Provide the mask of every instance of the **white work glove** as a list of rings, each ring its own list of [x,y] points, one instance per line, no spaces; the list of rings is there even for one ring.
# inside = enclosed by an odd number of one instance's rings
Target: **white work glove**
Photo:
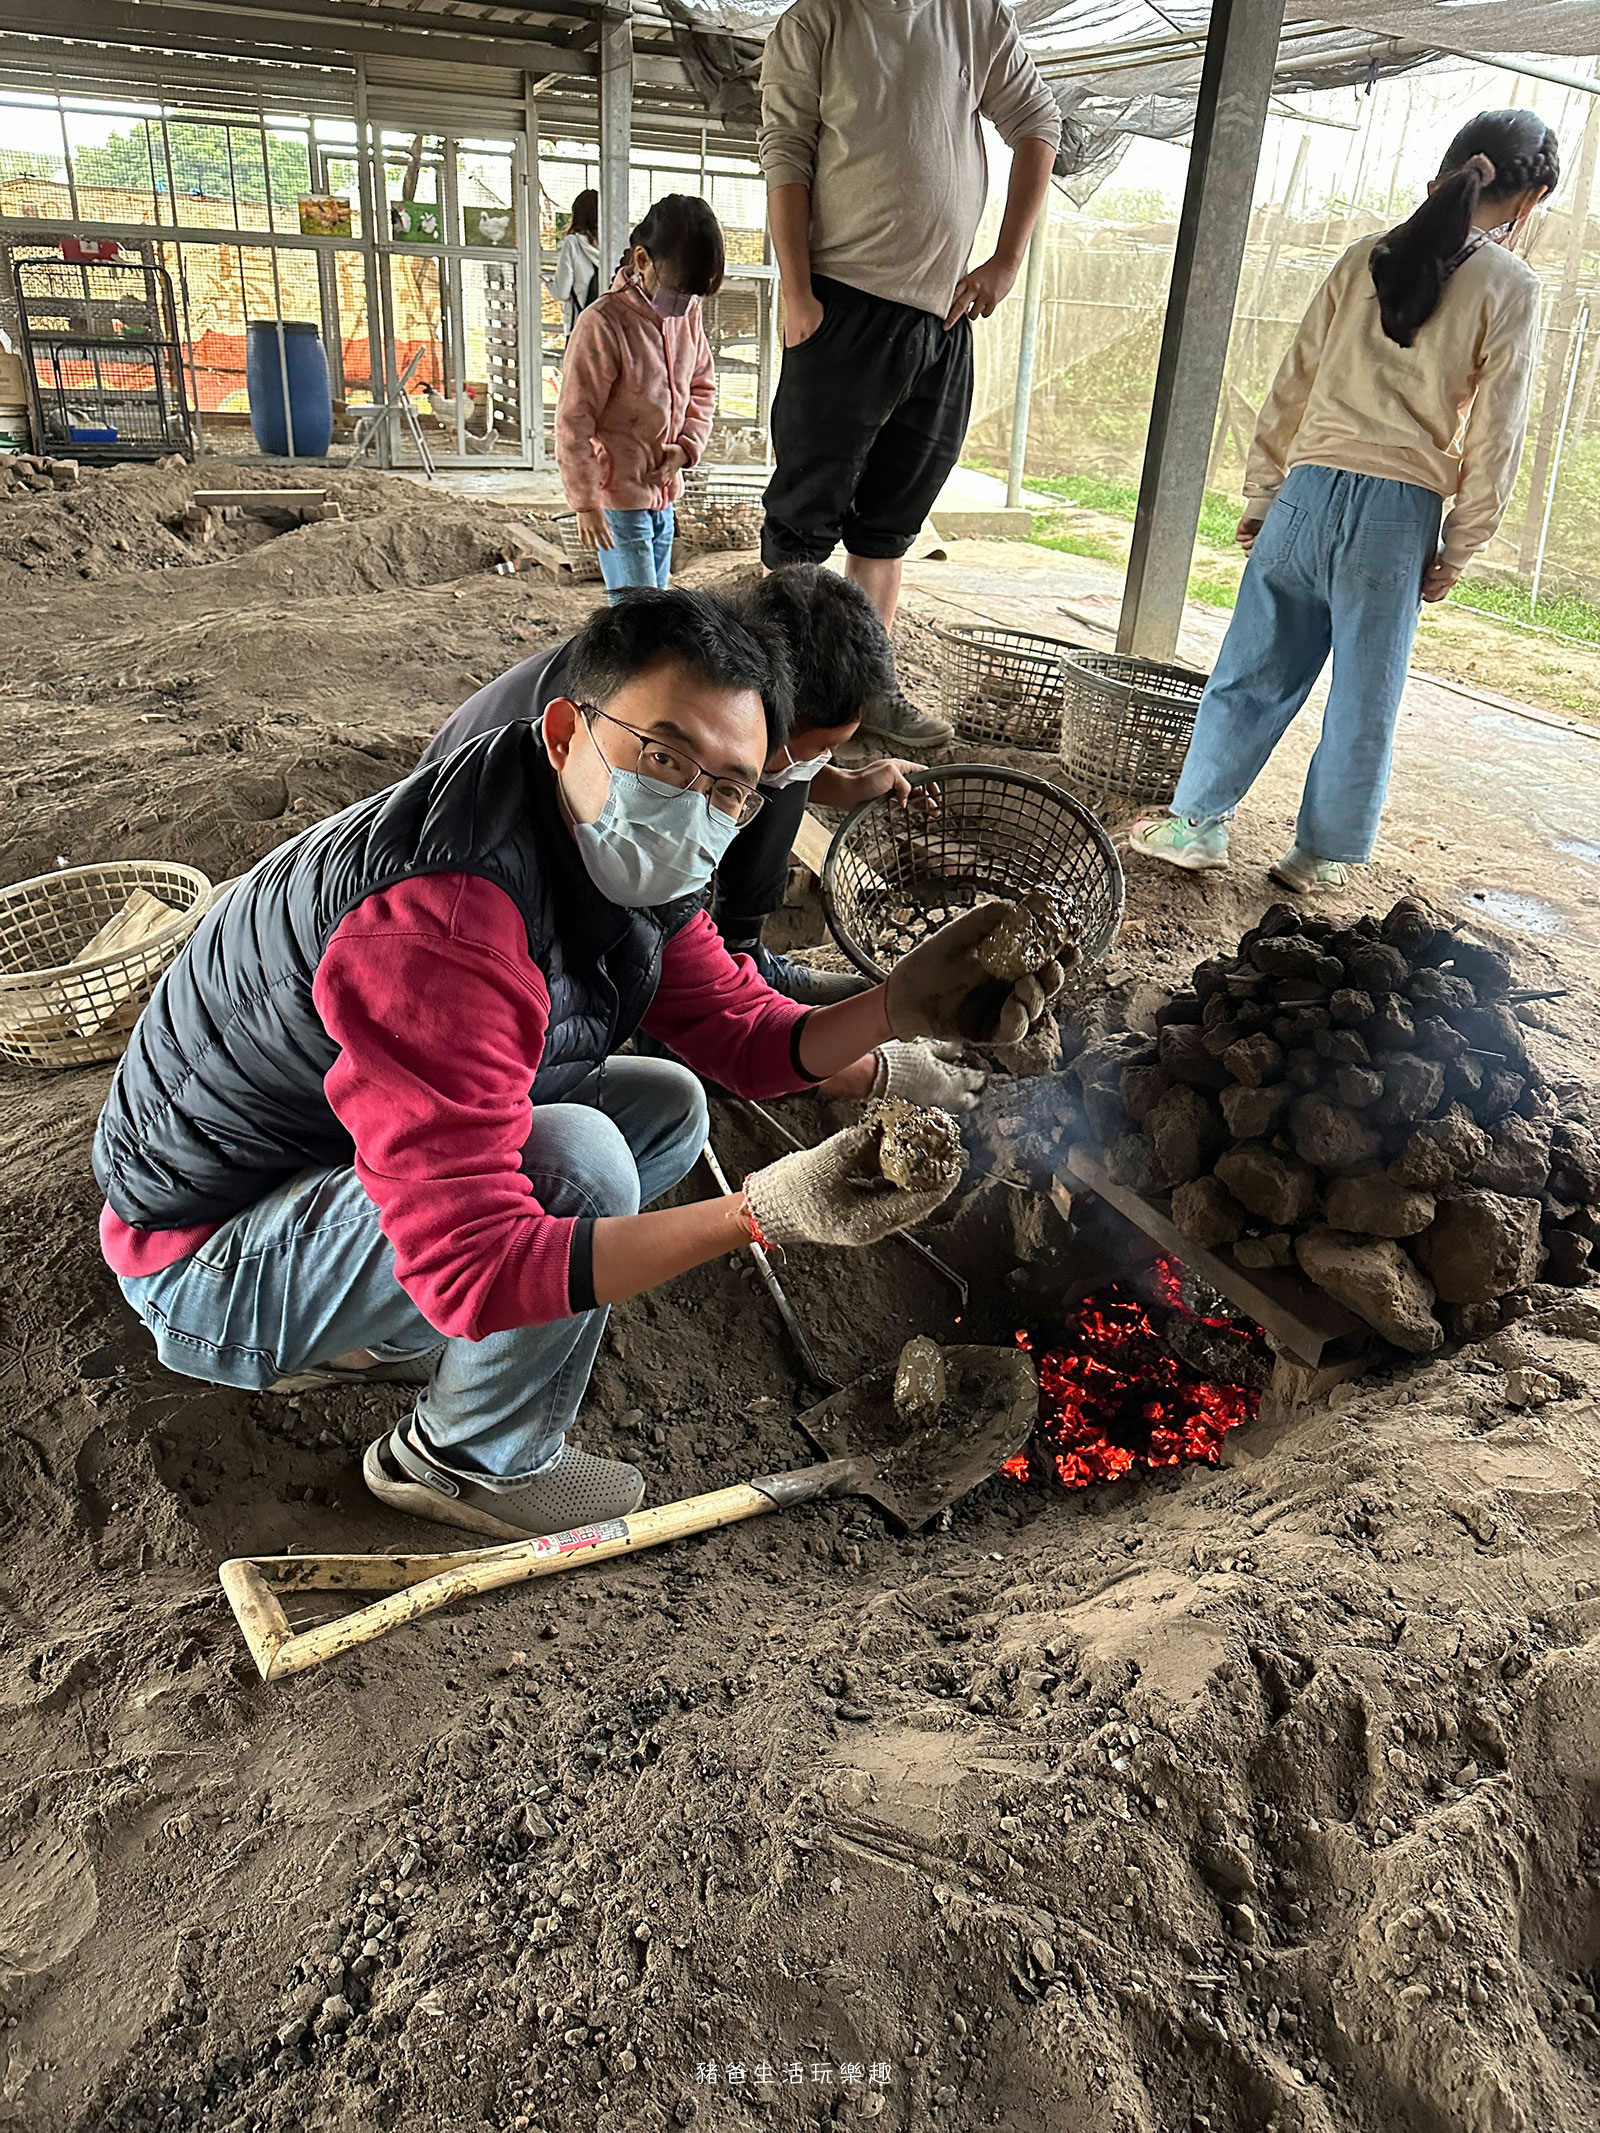
[[[935,1187],[917,1191],[901,1189],[882,1177],[878,1161],[879,1132],[865,1123],[836,1133],[813,1149],[794,1152],[749,1175],[745,1188],[753,1215],[766,1241],[775,1247],[803,1241],[851,1248],[869,1245],[926,1217],[946,1199],[959,1179],[959,1172]]]
[[[919,1106],[929,1106],[953,1112],[973,1109],[987,1078],[986,1073],[962,1066],[963,1047],[959,1043],[932,1040],[906,1041],[892,1040],[876,1049],[877,1070],[870,1094],[874,1099],[897,1098]]]
[[[1032,927],[1032,915],[1023,905],[996,901],[960,915],[897,962],[886,986],[885,1005],[891,1031],[898,1038],[934,1037],[1010,1047],[1025,1046],[1066,983],[1066,967],[1077,960],[1077,946],[1052,929]],[[996,976],[985,961],[984,944],[1001,926],[1026,938],[1031,933],[1040,951],[1036,961],[1012,978]],[[988,960],[1005,962],[991,946]]]

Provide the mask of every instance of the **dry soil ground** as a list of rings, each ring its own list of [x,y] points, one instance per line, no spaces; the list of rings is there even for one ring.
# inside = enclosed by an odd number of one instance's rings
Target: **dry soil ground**
[[[1225,1466],[1067,1498],[991,1482],[924,1538],[905,1540],[843,1501],[490,1598],[283,1685],[254,1681],[214,1575],[234,1552],[428,1545],[362,1495],[357,1457],[397,1404],[378,1393],[258,1400],[165,1376],[98,1259],[88,1145],[106,1071],[0,1080],[0,1497],[7,1519],[0,1673],[0,2097],[27,2133],[168,2127],[526,2133],[846,2124],[1069,2133],[1588,2133],[1600,2116],[1600,1442],[1594,1317],[1581,1299],[1496,1348],[1378,1373],[1316,1409],[1237,1432]],[[339,804],[402,774],[437,719],[476,683],[578,621],[590,596],[487,570],[508,539],[504,512],[338,477],[349,518],[211,560],[166,531],[194,477],[161,472],[97,476],[67,498],[0,509],[0,749],[9,795],[0,878],[117,853],[173,852],[222,878]],[[617,1312],[588,1404],[587,1441],[640,1458],[658,1501],[805,1458],[799,1387],[765,1296],[725,1264]],[[788,1276],[839,1376],[878,1364],[913,1330],[952,1331],[951,1295],[892,1245],[856,1262],[796,1252]],[[1204,888],[1134,875],[1118,980],[1174,976],[1268,901],[1264,878],[1246,871]],[[1069,1264],[1055,1217],[991,1181],[943,1228],[944,1247],[981,1277],[964,1333],[1006,1338],[1011,1263]],[[1529,975],[1562,974],[1547,1045],[1562,1068],[1592,1039],[1594,1000],[1584,942],[1524,950]],[[1458,903],[1459,866],[1394,844],[1351,909],[1416,886]],[[1547,1365],[1562,1395],[1536,1411],[1506,1405],[1504,1368],[1523,1352]],[[757,1157],[753,1128],[718,1108],[725,1161]],[[914,686],[927,686],[929,639],[913,624],[903,649]]]

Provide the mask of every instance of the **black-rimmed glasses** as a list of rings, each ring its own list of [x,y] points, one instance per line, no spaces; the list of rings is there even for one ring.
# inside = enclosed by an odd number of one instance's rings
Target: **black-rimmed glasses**
[[[615,765],[680,791],[703,789],[709,807],[743,827],[755,818],[764,804],[764,797],[750,784],[708,771],[680,748],[655,736],[635,729],[595,705],[578,704],[593,737],[594,720],[601,719],[631,737],[638,745],[636,763]]]

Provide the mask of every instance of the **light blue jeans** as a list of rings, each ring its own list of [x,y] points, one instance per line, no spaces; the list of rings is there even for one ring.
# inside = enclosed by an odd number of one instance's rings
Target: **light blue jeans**
[[[1308,697],[1330,653],[1334,664],[1320,740],[1307,773],[1295,835],[1300,851],[1327,860],[1364,864],[1371,856],[1389,780],[1395,725],[1419,615],[1421,576],[1437,550],[1443,500],[1421,486],[1312,465],[1293,468],[1267,514],[1246,565],[1234,614],[1201,703],[1171,812],[1196,820],[1229,819]]]
[[[398,1282],[376,1209],[351,1168],[306,1170],[224,1225],[192,1256],[151,1276],[121,1278],[122,1292],[152,1333],[163,1364],[180,1374],[253,1391],[354,1349],[368,1348],[385,1360],[433,1357],[432,1377],[417,1406],[410,1434],[447,1470],[487,1486],[516,1486],[556,1458],[586,1388],[608,1317],[605,1306],[552,1322],[469,1339],[442,1340]],[[707,1101],[696,1077],[673,1061],[612,1058],[565,1102],[537,1106],[522,1163],[539,1203],[554,1215],[629,1216],[683,1179],[707,1141]]]
[[[611,549],[597,551],[603,579],[614,600],[617,591],[628,586],[668,587],[676,517],[672,505],[660,510],[606,510],[604,514],[615,544]]]

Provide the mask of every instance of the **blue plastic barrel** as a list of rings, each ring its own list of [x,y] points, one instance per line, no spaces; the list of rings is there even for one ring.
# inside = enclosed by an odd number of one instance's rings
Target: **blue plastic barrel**
[[[285,414],[283,379],[287,369],[289,413],[293,430],[293,452],[296,457],[320,458],[327,453],[332,433],[332,403],[327,365],[317,326],[307,322],[255,319],[247,322],[246,379],[252,431],[262,453],[285,455],[291,450]]]

